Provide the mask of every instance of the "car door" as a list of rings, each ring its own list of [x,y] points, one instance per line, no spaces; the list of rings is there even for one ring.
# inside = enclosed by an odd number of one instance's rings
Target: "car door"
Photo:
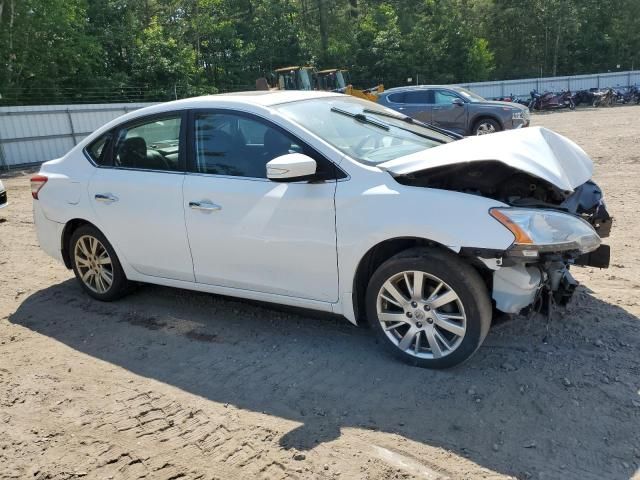
[[[336,183],[332,165],[287,132],[262,118],[230,110],[194,111],[190,120],[191,130],[190,143],[192,151],[184,187],[186,222],[196,281],[201,283],[329,302],[338,301],[338,287],[334,199]],[[277,156],[293,152],[304,153],[315,157],[325,181],[280,183],[266,179],[266,163]]]
[[[466,131],[467,108],[466,103],[460,104],[454,103],[454,100],[462,100],[455,92],[444,89],[438,89],[433,91],[432,119],[432,123],[436,126],[455,132],[464,134]]]
[[[89,199],[101,228],[106,236],[134,269],[145,275],[188,281],[194,281],[192,262],[186,233],[182,193],[186,158],[185,140],[186,114],[176,112],[136,120],[113,131],[107,154],[101,157],[100,164],[92,176],[88,185]]]
[[[426,89],[421,89],[417,90],[410,90],[391,94],[387,97],[390,107],[406,115],[426,123],[431,123],[431,118],[433,105],[431,92]]]

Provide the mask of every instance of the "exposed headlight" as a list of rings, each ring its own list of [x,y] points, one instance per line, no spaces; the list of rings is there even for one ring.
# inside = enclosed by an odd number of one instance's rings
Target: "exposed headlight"
[[[582,219],[573,215],[557,211],[547,210],[516,208],[493,208],[489,211],[493,217],[513,233],[515,237],[514,244],[520,248],[525,256],[535,257],[540,252],[577,250],[584,254],[597,249],[601,242],[598,235],[589,223]]]

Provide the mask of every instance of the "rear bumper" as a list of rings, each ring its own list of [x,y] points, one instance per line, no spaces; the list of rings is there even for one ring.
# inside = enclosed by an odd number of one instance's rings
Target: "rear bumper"
[[[61,247],[62,233],[64,228],[64,224],[52,221],[46,218],[38,201],[33,201],[34,222],[36,229],[37,238],[41,248],[49,255],[58,261],[63,262]]]

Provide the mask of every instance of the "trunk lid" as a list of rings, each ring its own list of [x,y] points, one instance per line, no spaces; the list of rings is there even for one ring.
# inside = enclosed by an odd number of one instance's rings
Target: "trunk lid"
[[[543,127],[530,127],[487,135],[469,137],[379,164],[380,168],[387,171],[395,177],[443,166],[471,162],[495,160],[544,180],[565,191],[571,191],[591,178],[593,171],[593,163],[589,156],[576,144],[567,138]]]

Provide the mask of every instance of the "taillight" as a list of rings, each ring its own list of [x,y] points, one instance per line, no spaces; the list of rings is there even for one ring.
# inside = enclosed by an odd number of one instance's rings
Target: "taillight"
[[[48,180],[48,177],[41,175],[37,175],[32,177],[30,181],[31,185],[31,191],[33,199],[38,199],[38,194],[39,192]]]

